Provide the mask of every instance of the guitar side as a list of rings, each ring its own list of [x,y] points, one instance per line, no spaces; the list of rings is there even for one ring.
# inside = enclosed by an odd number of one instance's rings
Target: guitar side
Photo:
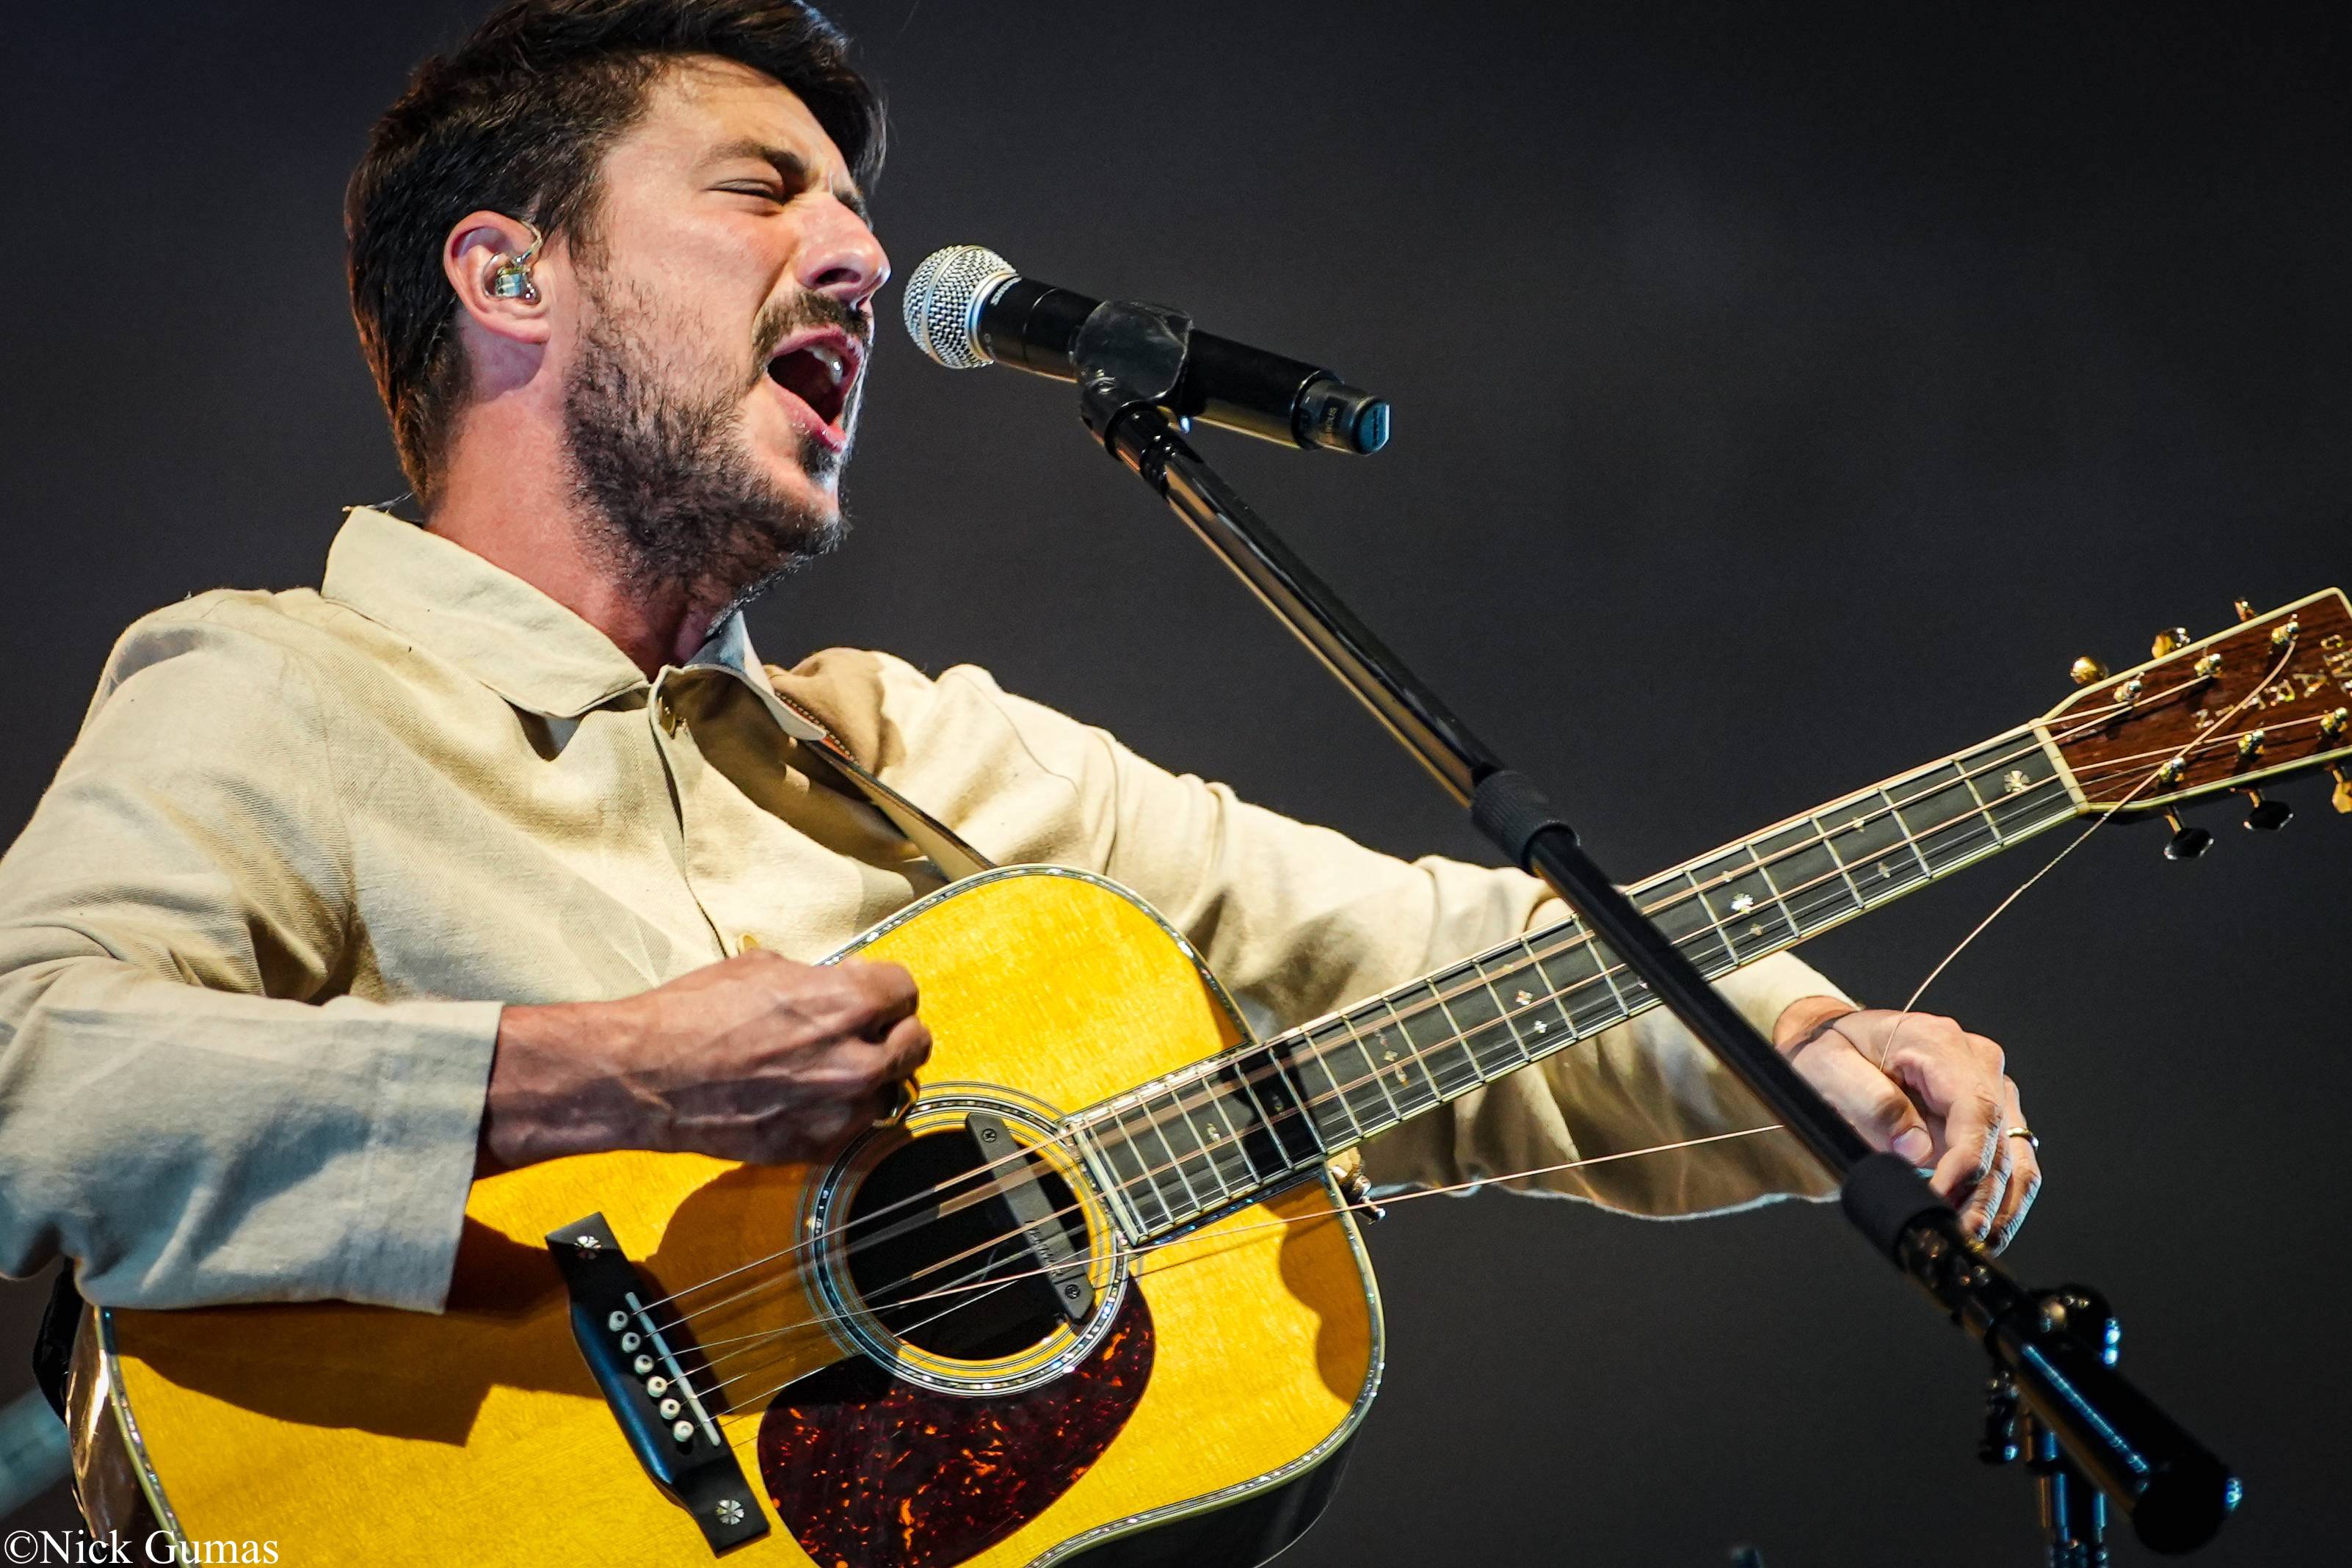
[[[147,1504],[184,1540],[275,1541],[285,1562],[457,1561],[488,1566],[616,1561],[688,1564],[711,1555],[694,1522],[646,1479],[583,1363],[544,1235],[595,1211],[658,1289],[675,1290],[793,1246],[816,1167],[750,1167],[693,1156],[619,1152],[551,1162],[475,1184],[446,1314],[437,1317],[341,1304],[100,1313],[75,1383],[86,1452],[112,1451],[129,1470],[85,1464],[81,1491],[98,1529],[127,1522],[143,1474]],[[761,1343],[751,1399],[719,1422],[772,1528],[729,1560],[794,1568],[813,1562],[790,1526],[821,1538],[826,1567],[891,1568],[1114,1560],[1089,1549],[1297,1483],[1338,1451],[1370,1406],[1381,1363],[1379,1304],[1360,1237],[1327,1182],[1294,1189],[1134,1258],[1118,1332],[1102,1352],[1021,1406],[866,1377],[797,1274],[754,1275],[793,1331]],[[916,974],[936,1050],[922,1077],[927,1101],[963,1084],[999,1086],[1069,1112],[1234,1045],[1244,1026],[1182,939],[1129,895],[1096,878],[1050,868],[1013,868],[955,884],[867,934],[843,954],[903,963]],[[867,1420],[868,1446],[835,1442],[833,1468],[783,1463],[769,1389],[845,1386],[867,1382],[802,1422]]]

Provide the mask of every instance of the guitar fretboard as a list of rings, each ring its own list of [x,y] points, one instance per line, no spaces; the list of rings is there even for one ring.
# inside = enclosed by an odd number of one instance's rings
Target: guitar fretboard
[[[1075,1120],[1080,1147],[1137,1239],[1184,1229],[1289,1184],[1335,1154],[1648,1009],[1655,1001],[1608,949],[1571,918],[1262,1043],[1232,1050],[1081,1112]],[[1794,944],[2052,826],[2074,814],[2074,805],[2042,743],[2029,727],[1832,803],[1641,883],[1629,893],[1708,979]]]

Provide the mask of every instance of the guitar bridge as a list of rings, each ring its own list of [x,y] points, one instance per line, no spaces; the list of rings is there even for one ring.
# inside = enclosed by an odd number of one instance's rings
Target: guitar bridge
[[[696,1349],[680,1323],[660,1329],[644,1303],[659,1300],[619,1247],[601,1212],[551,1233],[544,1239],[568,1289],[575,1342],[632,1449],[659,1489],[695,1520],[715,1555],[766,1535],[771,1526],[715,1420],[724,1405],[696,1392],[680,1357],[693,1358]]]

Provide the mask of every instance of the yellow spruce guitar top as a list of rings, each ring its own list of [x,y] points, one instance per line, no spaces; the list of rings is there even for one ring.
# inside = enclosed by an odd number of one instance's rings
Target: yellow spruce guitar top
[[[476,1184],[446,1313],[437,1317],[341,1304],[101,1313],[80,1365],[85,1447],[110,1437],[137,1486],[85,1473],[82,1492],[95,1526],[132,1523],[142,1503],[185,1542],[273,1542],[282,1563],[688,1564],[708,1560],[849,1568],[1045,1563],[1297,1485],[1339,1447],[1371,1401],[1380,1363],[1378,1301],[1357,1234],[1317,1163],[1280,1192],[1169,1240],[1137,1246],[1136,1233],[1181,1231],[1148,1188],[1231,1190],[1243,1150],[1150,1142],[1151,1177],[1121,1197],[1086,1163],[1105,1140],[1056,1138],[1058,1121],[1246,1041],[1234,1009],[1181,939],[1127,893],[1082,874],[1031,867],[975,877],[913,907],[851,950],[911,968],[936,1044],[916,1110],[827,1166],[751,1167],[694,1156],[618,1153],[562,1159]],[[594,1301],[575,1319],[572,1297],[605,1275],[646,1310]],[[1312,1519],[1289,1509],[1249,1555],[1268,1555]],[[657,1486],[639,1450],[671,1467],[676,1500]],[[608,1388],[593,1374],[583,1343],[607,1357]],[[1044,1231],[1055,1249],[1037,1253],[1014,1230]]]

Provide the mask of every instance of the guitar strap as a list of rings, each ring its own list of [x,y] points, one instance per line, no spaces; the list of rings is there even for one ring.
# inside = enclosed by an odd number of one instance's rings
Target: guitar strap
[[[770,685],[767,689],[773,715],[783,731],[799,743],[813,776],[840,793],[862,798],[886,818],[951,880],[960,880],[993,868],[993,863],[940,822],[886,784],[857,761],[816,714]],[[779,672],[771,668],[771,681]]]

